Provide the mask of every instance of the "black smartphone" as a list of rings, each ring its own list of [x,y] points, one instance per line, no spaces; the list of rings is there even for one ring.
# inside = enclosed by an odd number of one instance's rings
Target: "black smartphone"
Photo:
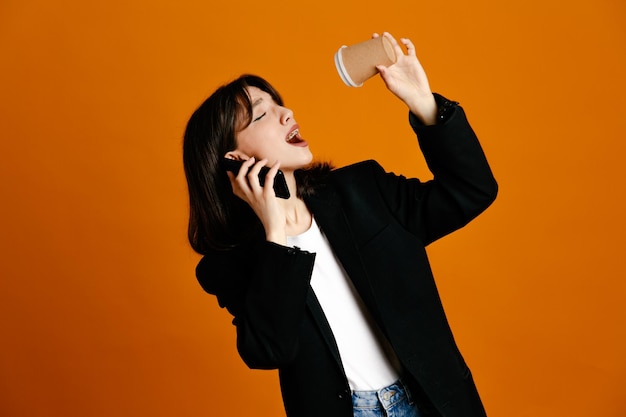
[[[280,169],[275,175],[273,187],[276,196],[280,198],[287,199],[291,196],[283,173]],[[224,168],[228,171],[230,171],[237,175],[243,163],[243,161],[236,160],[228,158],[223,158]],[[261,186],[264,186],[266,176],[270,168],[263,166],[259,173],[259,181]]]

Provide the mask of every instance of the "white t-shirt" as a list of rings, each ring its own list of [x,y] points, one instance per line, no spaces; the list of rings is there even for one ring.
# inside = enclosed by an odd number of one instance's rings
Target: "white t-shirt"
[[[352,390],[377,390],[398,381],[400,367],[399,362],[389,343],[372,319],[364,304],[342,266],[334,255],[327,239],[313,219],[310,229],[300,235],[287,238],[288,246],[296,246],[307,251],[316,253],[316,257],[311,280],[311,285],[321,306],[334,335],[348,381]]]

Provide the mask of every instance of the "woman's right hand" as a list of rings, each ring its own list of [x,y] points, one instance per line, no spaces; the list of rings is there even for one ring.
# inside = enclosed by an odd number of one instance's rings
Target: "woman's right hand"
[[[285,231],[286,221],[285,213],[283,208],[275,194],[273,187],[274,178],[279,169],[280,163],[277,161],[270,169],[266,176],[265,182],[263,188],[260,184],[258,175],[262,167],[266,166],[268,161],[264,159],[257,162],[253,156],[243,163],[237,175],[227,171],[234,194],[249,204],[263,225],[266,233],[266,240],[279,244],[286,245],[286,235]]]
[[[436,124],[437,106],[430,88],[426,74],[416,55],[415,47],[410,39],[401,37],[400,41],[407,49],[406,55],[400,45],[392,35],[386,32],[383,34],[391,44],[396,54],[397,59],[395,63],[387,67],[383,65],[378,65],[377,68],[388,89],[408,106],[409,110],[419,118],[425,125]],[[373,34],[374,38],[378,37],[378,34]]]

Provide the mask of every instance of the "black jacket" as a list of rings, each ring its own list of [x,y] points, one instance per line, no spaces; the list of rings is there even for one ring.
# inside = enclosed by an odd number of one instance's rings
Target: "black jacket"
[[[497,186],[477,139],[460,106],[454,106],[441,124],[423,127],[411,113],[409,118],[434,179],[426,182],[386,173],[375,161],[368,161],[332,171],[326,182],[318,187],[314,196],[304,199],[365,304],[393,347],[404,368],[403,378],[415,395],[424,415],[448,417],[480,417],[485,413],[468,368],[458,350],[447,322],[426,255],[425,245],[463,226],[489,206],[496,196]],[[239,354],[250,368],[279,369],[284,404],[288,417],[352,417],[351,394],[331,330],[309,284],[316,254],[270,243],[261,238],[231,251],[216,251],[205,255],[196,269],[198,280],[206,291],[217,296],[220,305],[227,308],[234,317]],[[444,99],[436,94],[440,106]]]

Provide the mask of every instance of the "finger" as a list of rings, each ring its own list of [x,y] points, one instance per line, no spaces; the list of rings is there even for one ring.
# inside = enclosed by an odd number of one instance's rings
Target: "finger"
[[[255,162],[255,158],[251,157],[243,162],[237,174],[237,178],[240,179],[244,178],[249,170],[250,166]]]
[[[278,172],[280,166],[280,162],[278,160],[270,169],[266,175],[264,188],[264,192],[268,194],[269,195],[275,195],[275,192],[273,187],[274,181],[275,178]]]
[[[230,181],[232,190],[234,195],[247,202],[247,196],[250,192],[247,182],[245,177],[241,178],[234,176],[236,175],[229,171],[228,170],[227,175]]]
[[[231,180],[231,185],[235,194],[240,196],[249,192],[249,188],[247,178],[247,174],[251,165],[255,162],[255,158],[251,157],[250,159],[244,160],[239,170],[236,174],[228,172],[229,179]]]
[[[380,35],[377,33],[373,33],[372,36],[372,38],[378,38]]]
[[[380,76],[387,87],[388,89],[390,80],[389,82],[388,68],[382,65],[375,66],[379,72]]]
[[[400,56],[404,55],[404,51],[402,49],[400,45],[397,41],[390,33],[384,31],[383,36],[384,36],[389,40],[396,54],[396,56]]]
[[[231,184],[234,190],[239,190],[244,193],[247,193],[249,189],[248,182],[246,177],[250,167],[255,161],[254,156],[243,162],[237,174],[234,178],[234,183],[231,179]]]
[[[267,164],[267,159],[262,159],[255,164],[249,171],[247,175],[248,181],[253,191],[257,191],[261,189],[259,178],[259,173],[262,167]]]
[[[410,39],[406,38],[402,38],[401,41],[405,46],[407,49],[408,55],[412,55],[413,56],[416,54],[414,45]]]

